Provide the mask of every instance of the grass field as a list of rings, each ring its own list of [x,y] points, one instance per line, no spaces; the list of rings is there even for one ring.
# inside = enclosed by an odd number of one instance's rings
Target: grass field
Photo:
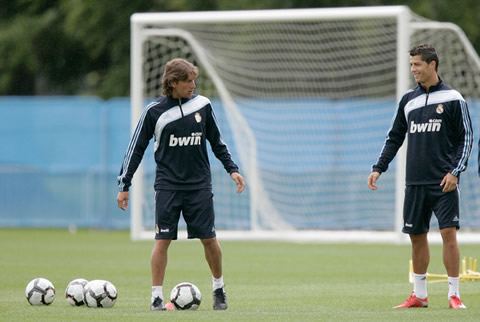
[[[203,293],[202,303],[198,311],[149,312],[151,290],[149,258],[153,242],[130,242],[128,231],[112,232],[82,230],[72,235],[66,230],[21,229],[0,229],[0,321],[141,321],[161,320],[170,321],[436,321],[478,321],[480,317],[480,282],[462,282],[460,288],[467,310],[448,310],[446,283],[429,283],[429,309],[392,310],[392,306],[399,304],[409,296],[413,286],[407,282],[410,245],[346,244],[314,244],[255,242],[221,242],[224,253],[224,275],[229,304],[228,311],[212,311],[211,277],[203,255],[203,249],[199,241],[178,241],[171,244],[163,297],[168,297],[172,287],[179,282],[188,281],[195,283]],[[70,306],[64,299],[65,286],[72,280],[80,277],[88,279],[107,279],[116,285],[119,295],[115,306],[109,310]],[[56,286],[56,299],[50,306],[34,307],[25,300],[24,289],[28,282],[35,277],[46,277]],[[429,273],[444,273],[441,257],[441,246],[434,244],[431,248],[432,258]],[[480,258],[480,247],[476,245],[461,245],[462,256]]]

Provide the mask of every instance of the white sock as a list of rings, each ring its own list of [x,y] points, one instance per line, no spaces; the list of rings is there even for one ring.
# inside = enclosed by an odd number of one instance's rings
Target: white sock
[[[414,293],[416,297],[423,299],[427,297],[427,275],[425,274],[417,274],[413,273],[414,281]]]
[[[163,301],[163,287],[161,286],[152,286],[152,303],[156,297],[160,297]]]
[[[448,295],[448,299],[452,298],[450,297],[452,296],[456,296],[459,298],[460,298],[459,287],[460,277],[450,277],[449,275],[448,279],[449,289]]]
[[[213,290],[215,290],[219,288],[222,288],[224,285],[223,279],[223,275],[219,278],[218,279],[212,276],[213,288]]]

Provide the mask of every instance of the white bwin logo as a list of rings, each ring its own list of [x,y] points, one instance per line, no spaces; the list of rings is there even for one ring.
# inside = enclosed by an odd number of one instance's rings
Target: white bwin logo
[[[417,133],[426,132],[439,132],[441,127],[441,124],[442,120],[440,119],[430,119],[428,123],[421,123],[417,124],[412,121],[411,120],[410,133],[414,133],[419,132]]]
[[[202,133],[200,132],[195,132],[197,133],[192,133],[191,136],[185,137],[176,137],[172,134],[170,135],[169,144],[170,147],[181,146],[188,146],[201,145],[201,139]]]

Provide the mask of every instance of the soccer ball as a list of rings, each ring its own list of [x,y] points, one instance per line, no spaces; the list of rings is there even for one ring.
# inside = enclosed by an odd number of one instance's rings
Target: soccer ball
[[[183,282],[176,285],[172,290],[170,296],[171,301],[174,305],[176,309],[181,310],[197,310],[201,302],[201,293],[197,286],[191,283],[187,282]]]
[[[66,301],[73,306],[81,306],[85,304],[84,299],[84,293],[83,293],[85,285],[89,282],[85,279],[79,278],[80,279],[75,279],[70,282],[67,286],[65,292]]]
[[[98,308],[108,308],[113,307],[117,299],[117,291],[115,287],[111,282],[104,280],[92,280],[86,284],[83,291],[85,304],[89,307]]]
[[[55,289],[53,284],[48,280],[44,278],[36,278],[29,282],[25,290],[25,294],[26,298],[31,305],[39,306],[40,305],[50,305],[54,301],[55,297]]]

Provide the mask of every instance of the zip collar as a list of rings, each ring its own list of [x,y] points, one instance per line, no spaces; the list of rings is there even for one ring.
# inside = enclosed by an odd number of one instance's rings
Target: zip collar
[[[430,93],[438,90],[442,87],[443,83],[443,80],[438,75],[439,80],[438,83],[432,86],[430,86],[428,93]],[[418,87],[422,92],[427,93],[427,92],[424,86],[423,87],[420,83],[416,83],[418,84]]]
[[[193,96],[189,98],[185,98],[177,99],[179,98],[174,98],[171,96],[167,96],[168,105],[172,106],[178,106],[178,107],[180,111],[182,119],[184,116],[182,105],[186,103],[196,96],[191,95]]]
[[[169,103],[176,105],[182,105],[186,103],[198,95],[193,94],[190,98],[181,98],[183,99],[174,98],[171,96],[167,96],[167,99]]]

